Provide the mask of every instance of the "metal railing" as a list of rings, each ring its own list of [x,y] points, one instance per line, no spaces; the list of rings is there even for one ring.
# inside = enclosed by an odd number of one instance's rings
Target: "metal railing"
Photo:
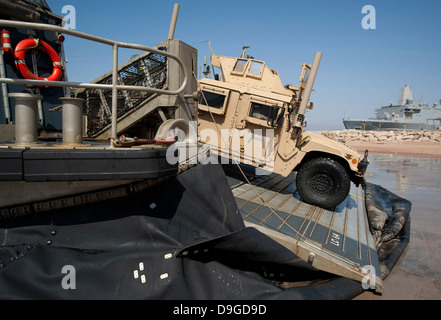
[[[61,87],[83,88],[96,89],[112,89],[112,106],[111,115],[112,113],[111,130],[112,138],[117,137],[117,94],[118,90],[124,90],[143,91],[160,94],[171,95],[177,95],[184,91],[188,81],[188,77],[186,69],[182,61],[175,55],[157,49],[142,45],[122,42],[112,40],[61,27],[47,24],[5,20],[0,19],[0,26],[6,27],[32,29],[42,30],[56,32],[65,34],[92,41],[108,45],[112,47],[112,84],[83,83],[62,81],[50,81],[50,86]],[[149,87],[124,85],[117,84],[118,76],[118,48],[125,48],[136,49],[153,53],[165,56],[174,60],[178,63],[183,72],[184,77],[182,85],[176,90],[168,90]],[[42,80],[12,79],[13,78],[0,78],[0,83],[28,85],[31,86],[48,86],[48,81]]]

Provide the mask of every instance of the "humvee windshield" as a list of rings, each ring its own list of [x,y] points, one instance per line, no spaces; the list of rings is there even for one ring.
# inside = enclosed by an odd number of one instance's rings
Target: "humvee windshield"
[[[250,67],[248,74],[254,76],[261,76],[262,71],[263,67],[263,63],[258,61],[253,61],[252,59]]]
[[[241,73],[242,74],[244,72],[246,64],[247,64],[247,60],[245,59],[237,59],[236,63],[233,69],[233,72],[237,73]]]
[[[247,69],[246,76],[254,77],[258,77],[259,79],[262,75],[262,72],[264,64],[263,62],[254,60],[244,59],[238,58],[231,73],[234,74],[240,75],[244,75],[246,67]],[[247,67],[248,65],[248,61],[250,61],[249,65],[248,69]]]

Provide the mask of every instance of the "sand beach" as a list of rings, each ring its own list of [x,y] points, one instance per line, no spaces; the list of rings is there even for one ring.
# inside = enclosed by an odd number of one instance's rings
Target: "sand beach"
[[[371,153],[381,153],[396,154],[414,156],[430,157],[441,158],[441,130],[419,130],[403,131],[399,130],[393,131],[371,131],[349,130],[332,130],[330,131],[320,131],[316,132],[335,140],[341,142],[358,151],[363,152],[367,149]]]

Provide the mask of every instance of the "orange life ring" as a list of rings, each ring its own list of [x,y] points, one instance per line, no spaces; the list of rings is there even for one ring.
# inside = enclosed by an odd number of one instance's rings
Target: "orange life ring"
[[[61,60],[53,48],[45,42],[38,39],[28,38],[19,42],[16,47],[14,51],[15,62],[16,66],[22,75],[25,79],[36,80],[55,81],[59,81],[62,77],[63,69],[61,64]],[[30,71],[26,64],[25,57],[28,50],[33,48],[37,48],[41,49],[48,54],[51,59],[53,63],[53,71],[51,75],[46,78],[42,78],[37,76]]]

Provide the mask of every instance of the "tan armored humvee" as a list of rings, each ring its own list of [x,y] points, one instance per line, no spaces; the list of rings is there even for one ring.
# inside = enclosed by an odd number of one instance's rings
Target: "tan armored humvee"
[[[264,62],[245,55],[245,50],[240,58],[211,55],[211,66],[220,69],[220,75],[215,74],[215,79],[203,78],[199,80],[200,89],[202,94],[198,106],[198,131],[200,142],[208,145],[222,157],[237,162],[251,165],[265,172],[273,172],[286,176],[293,171],[297,171],[297,189],[303,201],[328,209],[332,209],[344,200],[348,194],[351,180],[358,184],[362,179],[368,165],[367,151],[363,159],[356,151],[344,145],[320,135],[304,131],[304,116],[306,109],[312,109],[313,104],[308,102],[321,57],[321,52],[316,54],[312,65],[303,64],[299,86],[288,85],[284,87],[276,70],[270,69]]]

